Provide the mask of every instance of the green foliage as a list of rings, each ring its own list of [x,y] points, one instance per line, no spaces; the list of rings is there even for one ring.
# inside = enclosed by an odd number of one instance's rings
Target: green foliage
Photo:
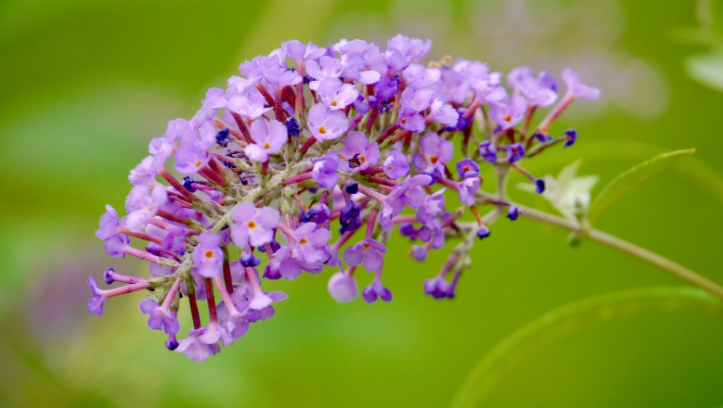
[[[603,212],[652,176],[664,170],[669,167],[681,158],[694,153],[696,149],[688,149],[662,154],[640,164],[635,166],[618,176],[605,186],[599,195],[595,198],[590,206],[587,218],[591,224],[595,222]]]
[[[571,335],[581,328],[607,321],[645,313],[668,313],[676,311],[690,310],[723,315],[723,303],[717,298],[702,290],[683,287],[657,287],[622,291],[592,297],[563,306],[529,323],[501,342],[477,364],[458,391],[451,407],[456,408],[468,408],[485,406],[485,401],[498,383],[504,380],[504,376],[524,359],[536,353],[549,344],[562,337]]]

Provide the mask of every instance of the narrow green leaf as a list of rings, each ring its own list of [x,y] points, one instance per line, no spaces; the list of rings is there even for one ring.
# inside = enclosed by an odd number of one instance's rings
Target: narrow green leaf
[[[509,372],[523,360],[557,339],[564,337],[586,326],[623,317],[645,313],[680,311],[699,311],[723,315],[723,303],[717,298],[701,289],[685,287],[654,287],[616,292],[592,297],[563,306],[526,325],[497,345],[490,353],[486,355],[470,373],[456,395],[450,407],[459,408],[481,407],[494,388],[503,378]]]
[[[608,208],[649,178],[665,169],[676,162],[679,159],[695,152],[695,149],[690,149],[671,152],[662,154],[631,168],[618,176],[605,186],[601,192],[592,203],[589,210],[588,217],[591,224]]]

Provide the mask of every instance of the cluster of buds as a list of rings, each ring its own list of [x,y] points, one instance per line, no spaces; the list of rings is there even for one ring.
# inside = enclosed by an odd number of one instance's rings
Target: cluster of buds
[[[96,235],[103,240],[106,252],[113,257],[133,256],[150,262],[150,278],[121,275],[110,269],[104,275],[106,283],[123,282],[124,286],[103,290],[92,277],[87,280],[93,294],[87,311],[101,315],[106,298],[143,290],[152,295],[140,302],[141,313],[148,314],[149,327],[167,333],[166,348],[187,354],[187,358],[201,362],[244,335],[250,324],[274,316],[273,303],[286,299],[284,292],[264,292],[261,279],[295,279],[305,272],[318,275],[327,266],[338,270],[328,281],[329,294],[340,303],[359,297],[355,271],[361,266],[374,276],[360,295],[366,302],[391,301],[392,293],[381,281],[387,242],[394,227],[410,240],[420,242],[409,251],[414,260],[424,261],[429,251],[442,249],[449,240],[459,240],[437,276],[424,282],[424,292],[436,298],[453,298],[462,270],[470,265],[469,254],[475,240],[489,237],[488,220],[503,213],[515,221],[521,211],[508,203],[499,187],[496,196],[481,190],[480,165],[492,164],[501,179],[510,168],[527,176],[541,194],[545,183],[522,168],[520,162],[554,145],[572,146],[578,136],[573,129],[556,138],[548,134],[549,126],[575,98],[597,99],[599,91],[582,84],[571,70],[561,72],[567,91],[559,101],[556,78],[543,72],[536,76],[527,66],[512,70],[503,86],[502,75],[481,62],[449,58],[423,66],[418,63],[428,52],[432,43],[399,35],[389,41],[385,50],[361,40],[343,40],[326,48],[291,40],[269,54],[240,64],[240,75],[229,78],[227,89],[210,88],[197,114],[191,120],[170,120],[166,133],[150,142],[149,155],[129,173],[132,189],[124,204],[129,215],[122,218],[108,205]],[[177,315],[185,297],[194,324],[187,337],[177,340],[180,327]],[[555,105],[535,128],[530,126],[537,109]],[[206,301],[209,321],[203,325],[197,302]],[[459,209],[447,210],[447,192],[460,201]],[[129,245],[131,237],[144,242],[144,250]],[[466,212],[473,213],[477,222],[461,222]],[[178,177],[171,174],[166,164],[171,158]],[[492,210],[482,217],[478,209],[487,206]]]

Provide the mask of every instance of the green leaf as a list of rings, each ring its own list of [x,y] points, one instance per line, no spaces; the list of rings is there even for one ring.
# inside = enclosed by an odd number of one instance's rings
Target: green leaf
[[[671,152],[662,154],[631,168],[618,176],[605,186],[601,192],[595,199],[590,206],[588,217],[591,224],[608,208],[649,178],[665,169],[673,164],[679,159],[695,152],[695,149],[690,149]]]
[[[711,52],[706,54],[689,57],[686,61],[686,70],[689,76],[707,86],[719,91],[723,91],[723,55],[716,52]]]
[[[701,289],[684,287],[655,287],[622,291],[592,297],[563,306],[526,325],[497,345],[471,372],[457,393],[450,407],[457,408],[480,407],[503,377],[528,356],[532,355],[554,340],[564,337],[583,327],[623,317],[645,313],[666,312],[686,310],[699,311],[723,315],[723,303],[717,298]]]

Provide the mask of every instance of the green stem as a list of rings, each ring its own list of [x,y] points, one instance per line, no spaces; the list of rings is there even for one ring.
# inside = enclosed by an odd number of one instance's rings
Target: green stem
[[[723,287],[685,267],[659,255],[636,245],[596,229],[586,231],[576,222],[569,220],[516,204],[513,204],[522,210],[522,215],[529,218],[572,231],[583,234],[593,240],[639,258],[668,272],[675,277],[699,287],[723,299]]]

